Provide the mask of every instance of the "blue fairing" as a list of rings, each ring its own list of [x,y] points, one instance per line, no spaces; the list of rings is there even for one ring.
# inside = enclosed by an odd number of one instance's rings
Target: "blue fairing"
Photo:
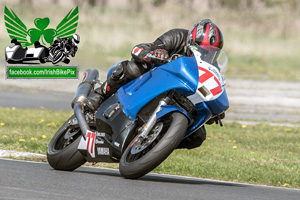
[[[165,115],[172,112],[177,111],[178,111],[185,115],[189,120],[191,119],[188,113],[183,109],[176,106],[168,105],[164,106],[161,106],[161,110],[157,113],[157,118],[160,118]]]
[[[142,108],[153,99],[164,92],[169,91],[174,89],[183,94],[187,96],[195,93],[197,88],[198,82],[198,72],[197,63],[194,57],[182,57],[174,61],[156,68],[146,73],[122,87],[118,91],[118,97],[125,113],[133,119],[135,119],[138,112]]]
[[[191,125],[186,133],[185,137],[189,135],[195,131],[200,127],[206,123],[212,116],[215,116],[220,114],[224,112],[229,108],[229,104],[226,91],[224,88],[224,90],[220,96],[216,99],[211,101],[203,102],[199,103],[195,105],[196,111],[196,116],[193,116],[194,121],[195,120],[193,124]]]
[[[192,133],[198,129],[200,127],[207,121],[209,120],[212,115],[211,111],[210,110],[207,106],[205,102],[202,102],[195,105],[196,112],[196,116],[193,116],[193,117],[195,120],[193,124],[189,127],[185,135],[186,136],[190,135]]]
[[[208,107],[209,107],[212,112],[213,116],[218,115],[222,113],[228,109],[229,107],[229,103],[227,95],[225,88],[224,90],[220,96],[216,99],[212,101],[205,102]]]

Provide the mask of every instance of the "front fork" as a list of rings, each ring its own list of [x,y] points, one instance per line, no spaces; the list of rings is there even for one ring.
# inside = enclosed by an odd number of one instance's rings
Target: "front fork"
[[[145,124],[140,132],[139,136],[144,138],[148,138],[147,137],[149,133],[152,129],[156,123],[158,118],[157,119],[157,114],[162,108],[162,106],[164,106],[168,104],[171,100],[170,95],[168,95],[168,96],[164,98],[160,101],[158,105],[150,117],[147,123]]]

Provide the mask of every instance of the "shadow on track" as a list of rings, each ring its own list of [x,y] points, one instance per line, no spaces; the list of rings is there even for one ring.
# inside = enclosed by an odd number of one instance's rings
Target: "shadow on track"
[[[83,167],[73,171],[76,173],[81,173],[97,175],[105,176],[109,176],[122,178],[122,180],[133,181],[137,180],[140,181],[151,182],[172,183],[184,184],[203,185],[210,185],[221,186],[242,187],[246,187],[249,186],[245,184],[226,182],[214,180],[203,179],[190,177],[178,176],[171,175],[159,174],[150,173],[140,178],[136,179],[126,179],[121,176],[118,170],[112,169],[97,168],[93,169],[92,170],[92,167],[87,168]]]

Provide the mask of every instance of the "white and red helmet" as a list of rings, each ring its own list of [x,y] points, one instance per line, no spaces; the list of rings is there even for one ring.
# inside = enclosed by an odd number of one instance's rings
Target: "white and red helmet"
[[[221,49],[222,49],[223,45],[223,36],[221,31],[210,19],[206,19],[204,20],[198,21],[198,22],[194,24],[190,30],[189,30],[186,43],[186,46],[197,45],[204,45],[217,47]]]

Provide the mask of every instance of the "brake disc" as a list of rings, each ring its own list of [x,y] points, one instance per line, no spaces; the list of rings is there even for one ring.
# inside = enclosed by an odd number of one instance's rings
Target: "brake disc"
[[[131,154],[135,154],[139,153],[147,148],[157,137],[161,132],[163,127],[163,123],[162,122],[158,122],[151,131],[146,138],[138,137],[134,143],[131,148]]]

